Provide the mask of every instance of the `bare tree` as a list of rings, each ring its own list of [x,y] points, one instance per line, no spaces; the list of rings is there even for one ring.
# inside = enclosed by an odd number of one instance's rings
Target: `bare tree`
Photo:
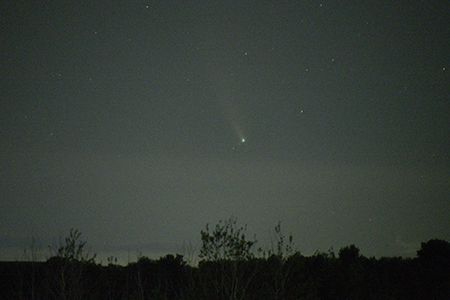
[[[51,292],[56,298],[64,300],[82,299],[84,294],[83,277],[83,272],[86,265],[95,263],[95,254],[91,256],[85,249],[86,242],[80,240],[81,232],[72,228],[70,231],[69,236],[65,238],[64,242],[60,242],[59,247],[55,250],[49,247],[54,254],[47,262],[52,273],[48,278],[53,280],[53,282],[47,282],[48,285]]]
[[[245,236],[246,226],[242,227],[237,227],[237,218],[232,217],[224,222],[220,221],[216,226],[214,231],[210,232],[208,224],[206,226],[206,230],[201,230],[202,246],[199,256],[204,259],[199,263],[200,273],[205,276],[200,278],[206,298],[215,299],[225,299],[236,300],[245,298],[248,287],[256,273],[256,268],[249,270],[249,262],[254,256],[251,250],[253,246],[257,241],[255,239],[251,241],[247,240]]]

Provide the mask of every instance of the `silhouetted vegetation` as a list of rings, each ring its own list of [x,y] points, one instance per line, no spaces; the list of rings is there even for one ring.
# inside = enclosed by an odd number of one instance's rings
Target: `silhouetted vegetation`
[[[450,243],[436,239],[423,243],[417,253],[417,258],[403,258],[399,257],[375,259],[363,256],[354,244],[339,250],[337,255],[332,251],[326,253],[318,252],[310,256],[304,256],[293,248],[292,235],[286,240],[279,224],[276,228],[276,249],[269,251],[251,251],[257,240],[248,241],[245,236],[245,227],[236,227],[236,219],[232,218],[225,222],[217,224],[211,233],[208,227],[200,233],[203,244],[200,253],[201,260],[197,266],[190,266],[181,255],[167,255],[155,260],[144,256],[126,266],[117,265],[113,257],[106,266],[95,263],[94,256],[87,255],[84,250],[86,243],[79,240],[81,233],[72,229],[67,239],[53,252],[53,256],[45,262],[0,262],[0,299],[105,299],[109,300],[122,299],[256,299],[366,299],[450,299]]]

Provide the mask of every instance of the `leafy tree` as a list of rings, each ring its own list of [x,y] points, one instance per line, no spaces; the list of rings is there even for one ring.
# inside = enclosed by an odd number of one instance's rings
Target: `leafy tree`
[[[418,257],[422,260],[434,261],[434,260],[450,262],[450,243],[446,241],[438,239],[433,239],[421,244],[421,249],[417,251]]]
[[[360,251],[353,243],[352,245],[344,247],[339,250],[339,260],[343,262],[344,264],[348,264],[357,262],[360,257]]]
[[[364,269],[362,263],[363,257],[360,253],[360,249],[353,244],[340,249],[338,254],[339,256],[338,260],[340,269],[335,274],[340,278],[335,278],[334,282],[335,292],[336,296],[340,296],[335,299],[360,299],[362,291],[362,286],[364,279]]]
[[[420,290],[424,297],[427,296],[431,299],[450,299],[450,243],[446,241],[438,239],[433,239],[421,244],[421,249],[417,251],[418,258],[419,276],[418,282],[421,287]]]

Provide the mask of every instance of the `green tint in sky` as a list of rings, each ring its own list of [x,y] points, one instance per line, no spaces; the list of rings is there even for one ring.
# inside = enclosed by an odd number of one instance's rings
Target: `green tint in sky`
[[[421,242],[434,238],[449,240],[450,148],[450,24],[446,13],[450,6],[443,1],[399,1],[343,3],[339,1],[113,1],[88,3],[7,1],[1,5],[0,172],[0,260],[19,258],[23,247],[33,234],[48,244],[77,227],[99,255],[114,253],[124,261],[128,252],[154,256],[182,251],[182,244],[200,242],[200,229],[234,215],[256,235],[262,248],[270,246],[269,232],[281,221],[285,231],[293,234],[299,251],[305,254],[356,244],[366,256],[414,255]]]

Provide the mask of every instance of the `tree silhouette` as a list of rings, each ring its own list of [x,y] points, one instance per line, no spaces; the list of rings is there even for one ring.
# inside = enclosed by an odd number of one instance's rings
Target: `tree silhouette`
[[[83,250],[87,242],[80,240],[81,232],[72,228],[70,231],[69,236],[65,238],[65,243],[61,242],[59,247],[56,251],[56,254],[47,261],[48,269],[47,284],[49,289],[55,298],[64,300],[79,299],[83,299],[84,294],[88,283],[85,279],[84,272],[88,264],[94,264],[95,260],[95,254],[91,256]]]
[[[245,260],[253,257],[251,250],[252,246],[257,242],[256,239],[253,241],[248,241],[245,236],[246,226],[242,227],[237,227],[237,218],[231,216],[230,219],[224,222],[220,221],[216,226],[214,231],[210,232],[208,223],[206,226],[206,230],[201,230],[202,247],[200,251],[200,257],[208,261],[228,259],[235,260]]]
[[[345,264],[348,264],[357,262],[360,257],[360,250],[353,244],[349,246],[347,246],[345,247],[340,249],[338,254],[339,256],[339,260]]]
[[[365,258],[354,244],[340,249],[337,255],[332,252],[317,252],[310,256],[304,256],[297,252],[293,253],[293,239],[284,237],[279,224],[275,228],[276,243],[272,243],[272,251],[253,254],[251,250],[257,240],[246,240],[244,227],[236,226],[236,218],[232,218],[215,226],[215,230],[209,231],[208,226],[201,233],[203,244],[202,259],[197,266],[190,266],[181,255],[167,255],[156,260],[143,256],[125,266],[117,265],[114,258],[110,257],[108,265],[104,266],[94,263],[94,257],[85,252],[86,242],[81,241],[81,233],[72,229],[67,237],[53,251],[54,255],[45,262],[0,262],[0,299],[35,299],[62,300],[81,299],[86,300],[103,299],[107,300],[148,299],[180,300],[187,299],[203,300],[310,299],[333,300],[363,299],[367,300],[390,299],[450,299],[450,243],[437,239],[422,243],[416,258]]]
[[[421,244],[421,249],[417,251],[419,267],[419,276],[418,280],[423,296],[427,296],[431,299],[450,299],[450,243],[446,241],[438,239],[433,239]]]
[[[230,219],[224,222],[220,221],[216,226],[214,231],[210,232],[208,224],[206,226],[206,230],[201,230],[202,246],[199,256],[204,259],[199,263],[200,275],[200,281],[202,284],[205,298],[210,299],[245,299],[248,288],[256,272],[258,265],[248,268],[248,263],[254,256],[251,250],[252,246],[258,241],[248,241],[245,236],[246,226],[242,227],[237,227],[237,218],[231,216]]]
[[[445,262],[450,262],[450,243],[446,241],[438,239],[432,239],[425,243],[421,243],[421,248],[417,252],[419,259],[429,261],[439,261],[440,263]]]

